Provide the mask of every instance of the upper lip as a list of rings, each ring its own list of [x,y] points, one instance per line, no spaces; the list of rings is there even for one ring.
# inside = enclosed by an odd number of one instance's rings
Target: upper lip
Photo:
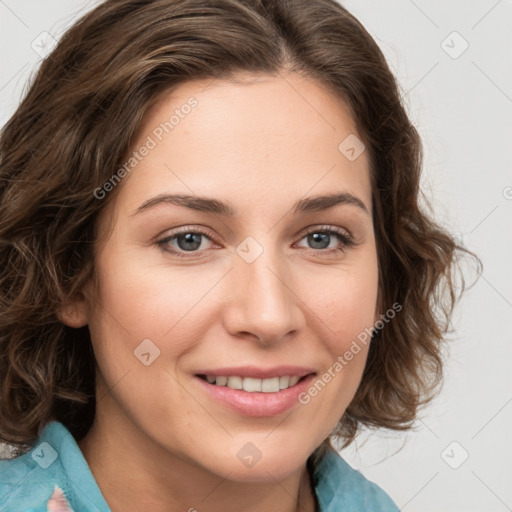
[[[249,377],[263,379],[285,376],[295,376],[302,377],[312,373],[316,373],[314,369],[309,367],[297,366],[283,365],[270,368],[264,368],[252,366],[230,367],[203,369],[196,372],[196,375],[223,376],[232,376]]]

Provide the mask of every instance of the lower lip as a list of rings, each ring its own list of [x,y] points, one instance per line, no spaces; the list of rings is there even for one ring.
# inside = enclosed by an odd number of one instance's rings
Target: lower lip
[[[211,384],[199,377],[195,376],[195,378],[209,396],[214,399],[222,405],[226,406],[239,414],[254,417],[268,417],[280,415],[300,403],[298,399],[299,395],[307,390],[315,376],[314,374],[310,374],[294,386],[275,392],[266,393],[264,392],[248,392],[241,390],[235,390],[225,386],[218,386]]]

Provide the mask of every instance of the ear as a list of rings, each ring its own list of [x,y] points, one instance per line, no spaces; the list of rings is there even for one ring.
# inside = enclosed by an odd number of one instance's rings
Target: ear
[[[86,298],[81,294],[78,296],[69,300],[64,304],[63,304],[58,313],[59,320],[64,324],[70,327],[79,328],[87,325],[89,320],[88,309],[88,304]]]

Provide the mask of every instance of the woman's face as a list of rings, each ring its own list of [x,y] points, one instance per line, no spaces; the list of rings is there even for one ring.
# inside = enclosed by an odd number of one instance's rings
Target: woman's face
[[[209,80],[188,82],[156,104],[146,116],[132,149],[138,153],[128,164],[114,202],[99,217],[99,231],[104,235],[112,219],[113,232],[103,245],[96,248],[96,268],[99,285],[98,296],[78,306],[82,322],[88,322],[99,372],[97,414],[122,435],[137,436],[159,449],[155,453],[173,456],[237,481],[261,481],[284,477],[299,468],[333,429],[353,397],[361,379],[368,348],[356,337],[372,327],[377,317],[378,266],[371,212],[371,190],[367,152],[360,153],[354,122],[344,105],[316,82],[292,73],[238,84]],[[339,195],[340,201],[314,202],[313,197]],[[191,196],[179,205],[165,195]],[[225,378],[208,383],[204,377],[233,377],[225,387]],[[308,377],[287,389],[297,378]]]

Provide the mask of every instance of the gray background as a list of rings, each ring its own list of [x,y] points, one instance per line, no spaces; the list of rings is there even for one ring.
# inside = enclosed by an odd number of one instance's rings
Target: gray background
[[[439,397],[421,415],[414,430],[408,433],[362,433],[354,445],[342,451],[346,460],[385,489],[403,511],[465,511],[497,512],[512,510],[512,443],[506,431],[512,426],[512,377],[509,369],[512,361],[512,173],[511,169],[512,113],[512,2],[508,0],[453,0],[445,1],[407,0],[385,1],[349,0],[341,3],[357,16],[380,45],[400,83],[409,113],[423,138],[425,150],[425,168],[422,187],[433,204],[437,220],[447,227],[483,260],[485,271],[457,309],[453,320],[454,332],[448,336],[449,356],[444,387]],[[40,59],[68,26],[98,2],[71,0],[0,0],[0,126],[12,115]],[[466,268],[470,282],[475,274],[471,267]]]

